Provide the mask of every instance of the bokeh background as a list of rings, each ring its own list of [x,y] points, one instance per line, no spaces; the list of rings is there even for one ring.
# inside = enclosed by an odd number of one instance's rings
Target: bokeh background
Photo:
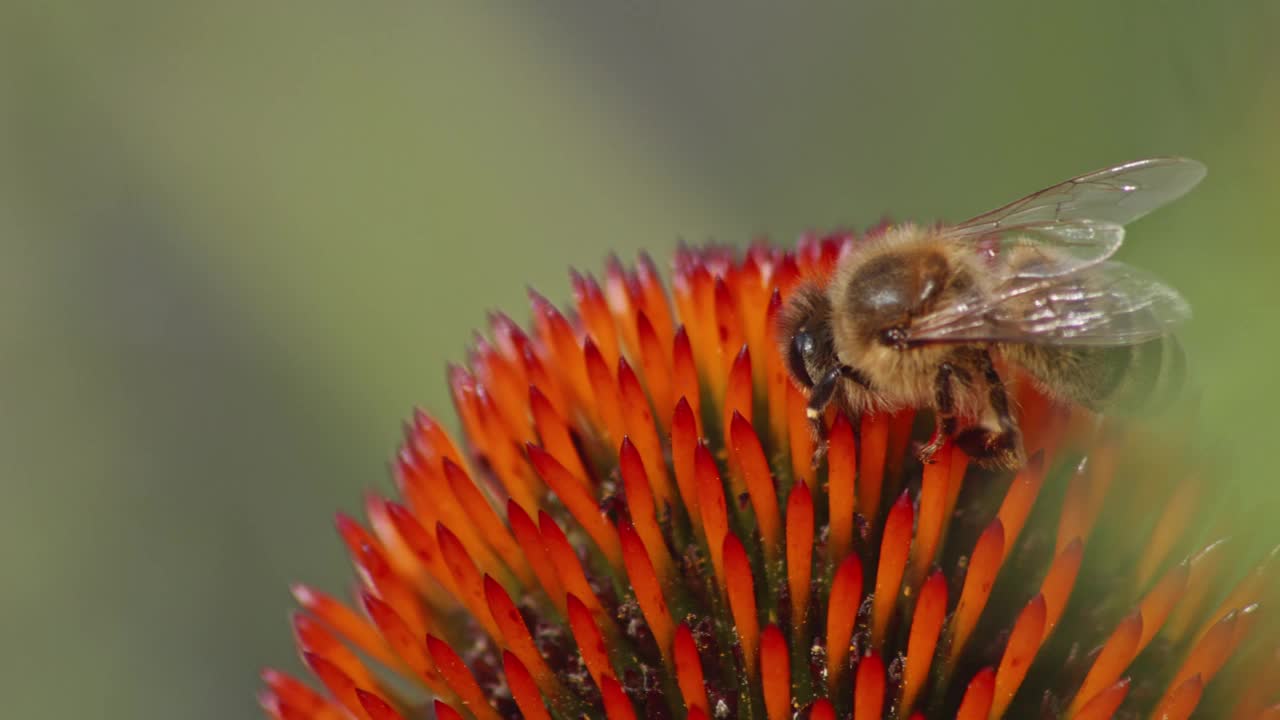
[[[1274,506],[1280,493],[1274,470],[1280,309],[1280,5],[1266,0],[1228,2],[866,3],[798,11],[775,4],[632,4],[606,14],[589,5],[416,2],[8,2],[0,10],[0,379],[0,693],[6,718],[253,717],[257,669],[266,664],[297,668],[286,619],[292,579],[342,592],[350,574],[330,519],[336,509],[356,510],[363,488],[389,486],[384,465],[414,404],[452,417],[442,375],[491,307],[524,317],[526,284],[565,299],[567,266],[597,269],[608,252],[665,254],[679,240],[745,241],[761,232],[787,241],[800,231],[895,217],[957,220],[1074,174],[1143,155],[1185,154],[1207,162],[1211,176],[1192,197],[1134,226],[1123,257],[1151,268],[1185,291],[1198,313],[1184,336],[1204,390],[1205,434],[1231,458],[1217,472],[1256,506]]]

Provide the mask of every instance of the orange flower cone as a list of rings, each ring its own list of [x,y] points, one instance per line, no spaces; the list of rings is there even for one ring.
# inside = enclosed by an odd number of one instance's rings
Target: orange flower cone
[[[275,670],[264,671],[261,705],[276,720],[438,718],[831,718],[1259,718],[1280,716],[1280,653],[1274,609],[1280,599],[1280,548],[1258,557],[1247,538],[1229,536],[1232,508],[1214,502],[1212,479],[1171,441],[1095,420],[1043,397],[1026,381],[1015,386],[1029,463],[1016,474],[982,470],[948,444],[924,467],[912,451],[929,431],[927,411],[828,417],[829,450],[817,468],[802,393],[789,382],[773,320],[799,279],[829,276],[841,252],[860,237],[804,237],[793,250],[756,245],[743,255],[723,247],[678,251],[669,295],[646,256],[630,270],[611,260],[603,279],[573,275],[574,309],[563,312],[536,294],[529,329],[496,315],[466,364],[448,372],[462,434],[421,412],[411,422],[395,462],[397,499],[368,498],[366,524],[341,516],[338,525],[359,576],[359,594],[349,606],[316,589],[297,585],[296,641],[317,688]]]

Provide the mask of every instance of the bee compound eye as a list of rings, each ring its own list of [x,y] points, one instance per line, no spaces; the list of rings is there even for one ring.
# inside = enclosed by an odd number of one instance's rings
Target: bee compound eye
[[[787,359],[789,371],[797,381],[807,388],[811,388],[814,383],[808,372],[806,359],[814,352],[814,341],[807,331],[802,330],[792,337]]]

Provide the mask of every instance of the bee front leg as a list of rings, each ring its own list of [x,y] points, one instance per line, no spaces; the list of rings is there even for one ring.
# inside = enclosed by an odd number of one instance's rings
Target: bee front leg
[[[840,367],[840,371],[843,377],[854,382],[866,390],[871,390],[871,383],[869,378],[861,371],[856,368],[846,365]]]
[[[806,416],[816,441],[813,462],[815,468],[827,451],[826,430],[823,419],[826,409],[834,398],[835,392],[843,376],[841,368],[837,367],[825,373],[811,388],[806,409]]]
[[[935,379],[935,429],[928,443],[920,449],[918,456],[923,463],[932,463],[934,455],[940,450],[946,439],[954,435],[956,430],[955,404],[953,382],[953,378],[965,373],[949,362],[943,362],[939,366]]]

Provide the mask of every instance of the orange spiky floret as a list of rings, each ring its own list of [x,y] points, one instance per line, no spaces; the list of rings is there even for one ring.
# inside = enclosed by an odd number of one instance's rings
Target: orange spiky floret
[[[433,416],[415,411],[393,466],[399,502],[367,495],[368,526],[341,515],[337,524],[361,582],[353,606],[308,586],[297,586],[296,643],[323,693],[275,670],[264,671],[260,705],[276,720],[398,720],[434,710],[437,718],[770,718],[994,718],[1045,715],[1089,720],[1150,714],[1184,718],[1208,703],[1239,718],[1275,715],[1280,674],[1276,623],[1278,548],[1252,566],[1249,542],[1222,540],[1231,508],[1210,503],[1202,468],[1177,446],[1153,453],[1116,419],[1097,420],[1048,396],[1006,364],[1030,461],[1016,473],[985,470],[949,442],[924,466],[912,451],[930,429],[929,409],[898,408],[854,416],[828,411],[824,458],[806,416],[807,396],[788,376],[776,320],[801,279],[825,283],[841,254],[855,252],[862,236],[806,236],[791,250],[757,244],[741,255],[723,247],[677,251],[670,298],[647,256],[630,269],[611,258],[601,281],[574,273],[572,313],[533,293],[530,330],[499,314],[448,378],[463,432],[456,441]],[[371,661],[416,683],[417,691],[383,677]]]
[[[941,534],[945,520],[953,445],[948,442],[935,454],[934,462],[922,468],[921,487],[919,497],[919,515],[915,532],[915,546],[912,552],[908,586],[915,587],[921,583],[934,559],[941,538]]]
[[[333,597],[302,584],[294,584],[292,588],[293,595],[301,606],[328,627],[345,638],[351,645],[389,667],[397,667],[400,661],[391,651],[386,641],[369,619],[361,616],[353,610]]]
[[[425,639],[419,640],[417,636],[391,607],[374,596],[366,592],[361,594],[365,609],[401,660],[419,680],[438,693],[443,691],[444,683],[426,650]]]
[[[1042,642],[1052,633],[1065,609],[1083,558],[1083,545],[1077,538],[1057,555],[1046,574],[1040,590],[1046,604],[1046,615]]]
[[[449,704],[437,699],[434,703],[434,708],[437,720],[464,720],[463,716]]]
[[[606,676],[601,687],[603,698],[604,712],[607,720],[636,720],[635,711],[630,700],[618,682],[610,676]]]
[[[520,546],[523,559],[532,569],[544,593],[563,618],[567,614],[565,589],[560,579],[560,568],[556,566],[539,527],[512,499],[507,505],[508,517],[513,532]]]
[[[551,720],[538,687],[532,676],[519,659],[511,651],[503,650],[502,655],[502,665],[510,691],[515,703],[523,717],[529,720]]]
[[[619,455],[620,474],[623,480],[628,510],[635,529],[644,543],[647,555],[660,581],[664,584],[670,580],[672,560],[659,525],[654,496],[648,480],[648,474],[638,452],[628,438],[623,440]],[[664,507],[669,506],[669,500],[660,504]]]
[[[956,720],[985,720],[988,716],[994,697],[995,670],[990,667],[986,667],[976,673],[968,685],[956,714]]]
[[[723,585],[725,574],[724,570],[723,549],[724,538],[729,534],[729,521],[724,488],[714,459],[705,445],[699,444],[695,451],[695,472],[698,489],[698,499],[704,533],[715,575]]]
[[[837,415],[828,440],[828,463],[827,490],[829,523],[828,528],[828,549],[830,560],[834,563],[839,562],[852,551],[856,496],[855,490],[856,464],[856,446],[852,427],[843,415]]]
[[[603,677],[614,672],[609,658],[605,639],[589,608],[570,592],[567,597],[568,620],[576,643],[580,650],[584,664],[598,686],[602,681]]]
[[[268,714],[281,720],[291,720],[295,718],[338,718],[341,712],[338,706],[293,677],[275,670],[267,669],[261,675],[265,688],[259,695],[260,704]]]
[[[947,590],[945,577],[941,571],[935,571],[924,584],[917,601],[910,628],[903,681],[903,699],[901,705],[904,711],[911,710],[927,677],[946,612]]]
[[[859,460],[857,486],[857,507],[860,514],[869,519],[879,518],[879,512],[885,462],[888,450],[889,417],[883,413],[863,415],[861,422],[861,445],[859,449]]]
[[[706,690],[704,685],[705,681],[699,657],[697,645],[692,633],[687,624],[682,623],[677,630],[674,645],[674,659],[679,686],[686,706],[692,712],[696,710],[705,713],[709,712]]]
[[[776,625],[769,625],[761,635],[760,656],[761,677],[767,720],[784,720],[790,716],[791,693],[790,662],[785,636]]]
[[[1095,699],[1116,681],[1135,655],[1143,632],[1142,616],[1140,612],[1135,612],[1125,618],[1116,628],[1103,646],[1072,702],[1071,709],[1076,709]],[[1069,708],[1068,715],[1073,714]]]
[[[840,565],[834,574],[828,599],[828,607],[826,643],[828,683],[828,693],[834,693],[846,671],[846,662],[861,603],[863,578],[861,564],[857,555],[850,555]]]
[[[498,720],[498,716],[489,703],[480,686],[461,658],[447,642],[429,634],[426,639],[427,648],[433,663],[453,694],[457,696],[463,707],[479,720]]]
[[[684,513],[695,531],[701,533],[703,529],[698,500],[698,484],[696,478],[696,449],[698,445],[698,434],[695,411],[686,397],[682,397],[677,403],[673,412],[670,434],[671,464],[676,477]]]
[[[807,399],[793,383],[788,382],[786,386],[786,401],[788,417],[788,440],[790,455],[791,477],[813,483],[816,474],[811,461],[816,445],[812,432],[808,425],[806,410]]]
[[[1045,617],[1045,603],[1043,595],[1037,595],[1026,607],[1016,620],[1010,635],[995,677],[995,690],[991,714],[997,717],[1003,716],[1026,675],[1044,635]]]
[[[911,547],[913,518],[913,510],[908,491],[904,490],[892,507],[885,523],[880,552],[880,563],[874,587],[871,634],[872,643],[878,647],[883,645],[889,622],[900,595],[900,588]]]
[[[308,616],[299,613],[293,616],[293,623],[297,647],[304,655],[312,654],[323,659],[340,671],[344,677],[371,686],[377,682],[373,675],[354,652],[344,645],[323,625]]]
[[[780,354],[768,350],[779,346],[781,340],[778,336],[778,319],[782,308],[781,291],[776,286],[770,295],[765,317],[767,341],[766,345],[761,351],[765,358],[765,396],[768,406],[768,426],[770,441],[777,447],[781,447],[787,443],[789,437],[787,397],[789,388],[793,387]]]
[[[404,720],[403,716],[386,700],[370,692],[357,688],[356,695],[360,705],[371,720]],[[443,710],[453,711],[450,707],[437,700],[437,720],[452,720],[452,718],[461,718],[455,713],[451,715]]]
[[[671,506],[674,501],[674,490],[668,473],[661,441],[641,383],[626,361],[622,360],[618,365],[621,393],[624,405],[624,417],[627,436],[624,440],[630,441],[637,449],[646,467],[652,493],[660,507]]]
[[[810,707],[809,714],[810,720],[836,720],[835,708],[829,699],[823,698],[818,700]]]
[[[745,478],[745,491],[749,495],[764,549],[766,561],[771,563],[779,559],[781,522],[777,492],[764,452],[749,420],[736,410],[729,421],[732,454],[737,460],[741,472]]]
[[[624,523],[619,526],[626,571],[639,606],[665,662],[669,665],[671,658],[671,646],[674,630],[671,614],[663,594],[660,582],[639,535],[630,524]]]
[[[950,627],[952,638],[949,644],[948,658],[954,658],[964,649],[969,638],[985,608],[998,574],[1005,544],[1003,524],[997,517],[980,535],[969,558],[962,591]]]
[[[722,428],[729,427],[734,416],[742,416],[749,425],[751,423],[753,396],[752,398],[752,380],[750,350],[744,345],[735,357],[729,373],[723,407]],[[730,466],[733,467],[737,458],[736,453],[730,455]]]
[[[759,631],[757,621],[756,591],[749,560],[741,542],[735,535],[729,534],[724,540],[725,585],[734,625],[743,654],[747,675],[756,678],[757,657],[756,652],[759,642]]]
[[[304,654],[304,661],[321,683],[342,707],[358,717],[364,714],[362,705],[357,694],[359,690],[355,681],[336,664],[321,655],[309,652]]]
[[[558,523],[546,511],[539,511],[539,531],[544,545],[559,576],[560,584],[568,594],[574,594],[595,610],[600,610],[600,605],[597,596],[589,582],[573,545]]]
[[[857,718],[865,717],[880,718],[885,704],[885,667],[880,655],[874,651],[859,661],[853,692],[853,715]]]
[[[786,559],[788,578],[788,588],[791,599],[791,618],[793,630],[798,636],[805,628],[810,597],[813,543],[814,539],[814,511],[811,493],[804,482],[800,481],[793,486],[788,498],[786,519]]]
[[[1126,677],[1095,695],[1093,699],[1084,705],[1080,711],[1072,717],[1078,720],[1106,720],[1112,717],[1123,702],[1128,693],[1130,682]]]

